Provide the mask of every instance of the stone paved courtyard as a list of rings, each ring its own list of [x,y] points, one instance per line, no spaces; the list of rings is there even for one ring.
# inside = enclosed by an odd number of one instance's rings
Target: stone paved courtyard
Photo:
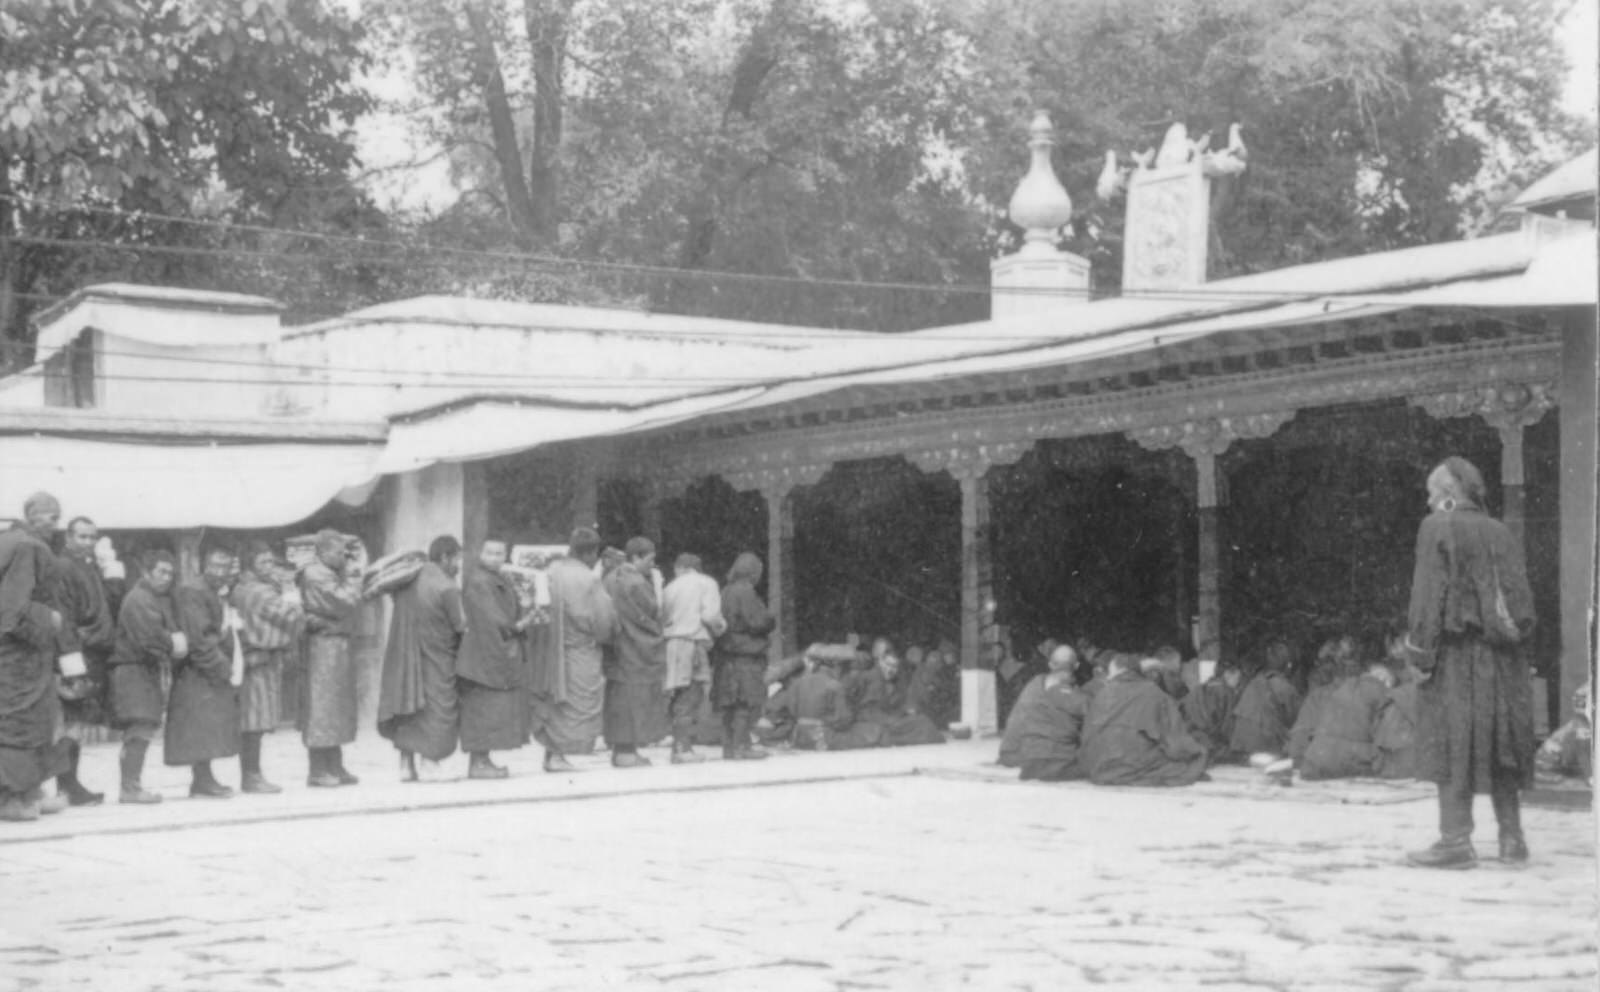
[[[1014,783],[981,766],[991,743],[864,754],[791,755],[746,768],[712,765],[625,773],[598,767],[572,778],[593,794],[571,802],[560,779],[537,776],[535,754],[518,753],[511,782],[401,787],[376,781],[338,793],[338,809],[296,782],[287,795],[207,803],[174,798],[155,810],[81,809],[35,824],[0,827],[0,989],[315,989],[1072,989],[1580,990],[1596,987],[1594,825],[1589,812],[1531,808],[1525,817],[1535,862],[1521,871],[1489,861],[1475,872],[1433,873],[1404,868],[1402,851],[1431,839],[1432,804],[1414,796],[1351,804],[1221,782],[1165,793]],[[678,791],[662,784],[714,784],[733,774],[755,775],[749,786]],[[433,807],[381,815],[396,794],[421,795]],[[389,756],[373,742],[359,752],[370,777]],[[1492,853],[1493,828],[1479,830],[1479,853]],[[517,790],[486,806],[480,789]],[[282,734],[273,754],[286,764],[291,753]],[[99,784],[106,752],[90,761]]]

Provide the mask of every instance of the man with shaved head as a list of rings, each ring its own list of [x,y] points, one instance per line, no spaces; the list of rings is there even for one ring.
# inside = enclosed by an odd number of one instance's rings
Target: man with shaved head
[[[54,607],[55,566],[47,544],[40,538],[49,536],[60,516],[60,504],[47,493],[38,493],[25,503],[25,523],[0,535],[0,820],[35,820],[44,808],[40,783],[60,770],[53,743],[60,716],[54,669],[58,637],[63,627],[63,617]]]

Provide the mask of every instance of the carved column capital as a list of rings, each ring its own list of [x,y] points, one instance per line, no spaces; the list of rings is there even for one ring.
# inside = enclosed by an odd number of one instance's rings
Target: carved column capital
[[[1146,450],[1159,451],[1176,447],[1197,460],[1204,456],[1215,457],[1224,453],[1235,440],[1269,437],[1296,415],[1294,410],[1201,419],[1128,431],[1128,437]]]
[[[1554,382],[1506,382],[1463,390],[1413,396],[1410,402],[1438,420],[1476,415],[1482,417],[1487,424],[1503,433],[1508,430],[1520,430],[1536,423],[1556,404],[1557,391]]]
[[[1012,441],[1008,442],[988,442],[969,445],[956,445],[906,453],[905,457],[925,473],[946,471],[958,481],[982,478],[992,466],[1014,464],[1032,447],[1033,441]]]
[[[759,491],[770,501],[778,500],[798,486],[815,485],[832,466],[827,464],[789,464],[775,467],[766,467],[745,471],[734,471],[722,473],[724,479],[737,491]]]

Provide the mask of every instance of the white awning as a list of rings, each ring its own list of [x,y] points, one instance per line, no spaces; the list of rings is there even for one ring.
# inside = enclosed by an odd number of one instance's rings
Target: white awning
[[[28,495],[43,489],[61,500],[64,521],[82,514],[107,529],[176,529],[206,526],[245,529],[275,527],[304,520],[350,487],[360,487],[374,479],[374,465],[382,449],[375,445],[312,444],[168,445],[81,440],[28,436],[0,436],[0,515],[19,515]]]

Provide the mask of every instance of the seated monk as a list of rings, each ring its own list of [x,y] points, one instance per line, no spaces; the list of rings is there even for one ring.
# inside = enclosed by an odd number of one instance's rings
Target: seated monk
[[[1287,750],[1288,757],[1297,764],[1303,760],[1308,746],[1329,700],[1340,685],[1360,674],[1355,642],[1351,637],[1339,637],[1327,641],[1319,650],[1310,675],[1308,691],[1289,734]]]
[[[1344,679],[1328,697],[1303,758],[1295,763],[1300,776],[1308,780],[1371,776],[1377,774],[1379,753],[1375,741],[1383,709],[1387,706],[1394,678],[1384,661],[1376,661],[1361,676]]]
[[[1231,661],[1219,661],[1212,677],[1183,699],[1180,705],[1188,729],[1196,741],[1207,750],[1209,764],[1217,764],[1230,758],[1229,743],[1232,734],[1233,712],[1242,675],[1237,665]]]
[[[926,715],[936,727],[945,728],[960,717],[960,678],[958,660],[953,653],[937,647],[928,650],[912,677],[907,699],[912,711]]]
[[[1559,728],[1540,746],[1535,756],[1535,779],[1538,784],[1555,785],[1566,779],[1573,779],[1585,782],[1592,782],[1592,722],[1590,714],[1590,691],[1587,683],[1575,690],[1573,697],[1573,718]]]
[[[1080,660],[1071,646],[1059,645],[1048,659],[1049,671],[1038,678],[1043,680],[1038,700],[1022,720],[1013,720],[1019,724],[1021,780],[1062,781],[1084,778],[1084,773],[1077,759],[1088,708],[1088,697],[1078,687],[1092,676],[1092,666]]]
[[[1391,671],[1396,672],[1398,684],[1390,690],[1387,702],[1380,719],[1375,742],[1379,753],[1377,774],[1386,779],[1414,779],[1417,775],[1416,739],[1417,735],[1417,704],[1418,684],[1423,674],[1410,664],[1404,646],[1405,631],[1403,627],[1390,638],[1388,657]]]
[[[1182,677],[1182,657],[1177,649],[1169,645],[1160,647],[1153,653],[1144,657],[1141,661],[1141,669],[1150,680],[1154,682],[1173,698],[1181,703],[1188,693],[1189,689]]]
[[[998,760],[1001,767],[1018,768],[1021,764],[1021,735],[1030,721],[1044,691],[1045,675],[1037,675],[1022,690],[1005,719]]]
[[[1090,780],[1101,785],[1184,786],[1199,780],[1205,774],[1206,752],[1188,733],[1177,702],[1141,674],[1135,656],[1118,655],[1110,662],[1106,684],[1090,701],[1078,762]]]
[[[1262,668],[1245,682],[1234,710],[1234,729],[1229,745],[1231,751],[1247,755],[1263,753],[1274,755],[1285,755],[1289,733],[1300,709],[1300,695],[1285,674],[1293,657],[1292,650],[1286,642],[1278,641],[1269,645]]]
[[[883,746],[902,746],[943,742],[944,736],[924,715],[911,713],[907,705],[904,689],[897,678],[899,659],[891,652],[884,652],[870,670],[853,674],[845,683],[844,695],[850,718],[850,731],[870,734],[866,727],[873,726],[881,729]]]

